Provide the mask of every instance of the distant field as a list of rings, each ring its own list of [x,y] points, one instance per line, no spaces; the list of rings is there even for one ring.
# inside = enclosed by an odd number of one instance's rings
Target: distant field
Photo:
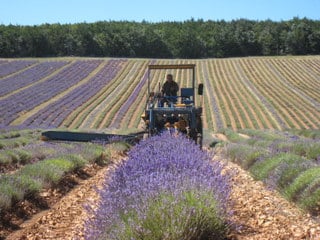
[[[320,56],[305,57],[273,57],[189,60],[177,59],[173,60],[73,58],[27,59],[0,59],[0,128],[15,125],[46,128],[57,127],[74,129],[135,128],[139,125],[146,99],[147,81],[147,64],[196,63],[196,83],[204,83],[203,114],[204,129],[215,130],[224,128],[241,129],[320,129]],[[180,72],[173,72],[175,78],[181,86],[187,85],[188,73]],[[159,81],[163,81],[166,73],[152,75],[152,88],[157,90]]]

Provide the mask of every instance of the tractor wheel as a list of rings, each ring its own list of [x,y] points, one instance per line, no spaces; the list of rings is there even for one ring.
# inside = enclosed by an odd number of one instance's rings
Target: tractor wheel
[[[197,137],[196,138],[196,144],[199,145],[200,149],[202,149],[202,143],[203,139],[202,134],[198,133]]]
[[[202,120],[201,116],[198,116],[197,119],[197,143],[200,147],[200,149],[202,149],[203,139],[203,127]]]
[[[198,134],[204,135],[203,134],[203,129],[202,120],[200,116],[198,117],[197,118],[197,130]]]
[[[197,130],[196,129],[192,129],[189,136],[196,144],[200,146],[201,149],[202,147],[202,134],[197,132]]]

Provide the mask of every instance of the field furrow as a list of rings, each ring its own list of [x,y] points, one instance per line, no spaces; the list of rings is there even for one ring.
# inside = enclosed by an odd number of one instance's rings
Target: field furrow
[[[282,96],[287,96],[286,100],[290,99],[291,104],[295,107],[292,107],[294,111],[301,121],[306,124],[300,126],[304,129],[307,124],[307,128],[315,128],[319,125],[320,111],[320,103],[315,100],[306,94],[298,88],[293,86],[287,82],[285,77],[278,71],[273,68],[270,70],[276,75],[283,86],[284,91]],[[302,83],[304,81],[301,77]]]
[[[217,61],[213,61],[213,68],[209,68],[209,72],[211,76],[216,75],[215,88],[215,92],[217,95],[216,99],[219,99],[219,102],[221,111],[224,121],[224,127],[230,127],[233,129],[237,129],[237,125],[238,121],[234,108],[231,104],[228,94],[229,94],[225,87],[226,75],[221,68],[221,63]]]
[[[228,78],[229,78],[226,82],[228,86],[229,92],[231,92],[231,98],[237,112],[238,116],[239,120],[240,118],[241,129],[249,128],[254,129],[256,123],[253,123],[250,119],[247,112],[244,107],[247,107],[246,101],[241,100],[241,95],[239,91],[240,86],[241,86],[235,77],[234,72],[234,70],[230,64],[231,64],[232,60],[231,61],[227,61],[223,64],[225,64],[225,71],[228,71]]]
[[[0,100],[7,98],[13,95],[17,95],[26,91],[28,91],[28,89],[31,89],[39,84],[47,81],[56,75],[60,73],[58,72],[63,72],[66,68],[70,67],[74,62],[69,61],[59,68],[49,74],[46,75],[36,81],[34,81],[28,84],[25,84],[24,81],[26,81],[26,78],[22,78],[21,81],[17,81],[22,84],[17,89],[10,92],[3,96],[0,96]],[[20,76],[20,72],[23,72],[29,70],[27,69],[32,68],[32,66],[30,67],[29,66],[26,70],[20,71],[16,74],[10,75],[9,79],[10,78],[13,77],[12,80],[16,82],[15,78]]]
[[[205,125],[203,126],[207,125],[207,128],[212,129],[222,129],[224,125],[220,114],[219,103],[216,97],[217,93],[216,92],[212,86],[213,83],[210,80],[209,72],[208,67],[208,63],[203,63],[198,66],[202,68],[199,71],[201,75],[202,77],[203,75],[203,84],[205,85],[204,104],[206,107],[202,108],[204,109],[204,119]],[[213,89],[210,92],[209,89]]]
[[[278,80],[271,72],[267,69],[265,64],[258,61],[252,61],[248,64],[251,68],[245,70],[247,70],[246,74],[250,75],[251,73],[255,73],[255,76],[251,78],[253,83],[254,83],[256,88],[264,95],[269,98],[268,100],[278,112],[281,117],[282,121],[284,121],[287,123],[283,127],[284,129],[289,127],[296,128],[300,128],[300,123],[295,114],[291,108],[291,103],[287,101],[286,97],[284,97],[283,88],[279,87]],[[276,91],[272,91],[273,88]]]
[[[9,61],[5,60],[0,60],[0,65],[3,64],[7,63]]]
[[[205,89],[202,96],[199,96],[198,93],[198,84],[204,84],[205,80],[205,73],[206,75],[208,74],[204,72],[204,62],[197,60],[196,62],[192,62],[190,63],[194,63],[197,65],[195,73],[196,83],[196,88],[197,86],[196,93],[196,98],[195,96],[196,102],[196,106],[201,106],[202,108],[203,113],[202,114],[203,128],[208,129],[209,129],[209,125],[210,125],[210,129],[214,129],[214,125],[212,122],[212,121],[209,123],[210,120],[207,118],[207,114],[210,114],[211,109],[207,109],[204,107],[208,104],[204,104],[206,100],[208,99],[204,97],[205,95]]]
[[[14,125],[22,124],[26,126],[39,127],[58,127],[62,120],[56,121],[53,120],[55,117],[63,112],[64,114],[68,114],[72,108],[70,108],[70,103],[73,104],[72,99],[68,98],[72,92],[76,89],[82,89],[82,85],[87,82],[90,78],[96,74],[96,70],[100,66],[97,64],[95,69],[93,68],[77,82],[71,85],[64,89],[62,87],[60,92],[55,92],[56,95],[52,95],[50,99],[44,101],[28,111],[21,113],[19,117],[15,119],[11,124]],[[88,68],[84,65],[87,63],[81,63],[84,64],[82,67],[84,69]],[[53,78],[60,73],[56,73],[58,74],[52,76]],[[80,64],[77,68],[81,68]],[[76,68],[75,71],[79,71]],[[61,70],[64,71],[65,69]]]
[[[246,93],[246,89],[244,90],[243,90],[243,86],[242,82],[238,81],[238,76],[234,68],[234,63],[233,61],[229,61],[227,62],[229,71],[231,75],[230,84],[231,90],[232,92],[233,90],[235,99],[236,99],[237,107],[239,110],[242,118],[244,122],[244,128],[257,129],[264,129],[263,124],[258,117],[254,116],[251,109],[250,103],[250,99],[251,95]],[[256,112],[258,112],[259,104],[255,104],[254,108]],[[246,96],[244,98],[243,93],[244,91]]]
[[[311,58],[313,59],[301,59],[300,62],[304,70],[314,77],[317,81],[319,85],[320,79],[320,71],[319,73],[320,65],[320,60],[316,58]]]
[[[234,129],[241,129],[246,128],[245,124],[243,120],[243,116],[242,116],[240,111],[240,107],[238,103],[237,98],[234,91],[232,85],[234,85],[229,83],[232,82],[232,76],[231,72],[232,70],[227,68],[227,62],[230,60],[226,60],[221,62],[219,63],[221,63],[220,67],[222,75],[223,76],[221,80],[223,86],[225,90],[225,95],[227,100],[228,106],[231,110],[233,115],[236,122],[236,125]]]
[[[310,107],[316,107],[319,111],[320,107],[320,97],[318,89],[320,89],[320,83],[301,68],[295,61],[291,60],[289,64],[282,61],[280,61],[269,63],[268,66],[273,73],[278,77],[282,84],[287,88],[293,91],[303,99],[307,105],[306,106],[313,105]]]
[[[253,123],[256,129],[278,129],[278,126],[271,114],[267,108],[263,103],[264,98],[259,97],[255,94],[260,94],[256,91],[254,92],[251,90],[256,89],[251,86],[248,80],[248,76],[244,76],[243,70],[241,69],[236,61],[232,61],[234,76],[236,89],[240,90],[239,91],[239,96],[241,99],[241,104],[244,104],[246,110],[249,118]]]
[[[289,83],[287,79],[294,74],[290,73],[289,72],[289,76],[284,76],[281,72],[288,72],[287,67],[284,65],[280,66],[274,65],[278,71],[274,70],[274,68],[270,69],[273,71],[269,71],[275,80],[273,82],[277,90],[279,97],[280,101],[288,105],[288,110],[292,110],[291,114],[298,124],[299,124],[300,128],[314,128],[317,124],[319,117],[320,117],[319,112],[318,104],[300,91],[290,83]],[[267,67],[271,67],[268,63],[263,65]],[[310,115],[310,112],[313,112],[314,116]]]

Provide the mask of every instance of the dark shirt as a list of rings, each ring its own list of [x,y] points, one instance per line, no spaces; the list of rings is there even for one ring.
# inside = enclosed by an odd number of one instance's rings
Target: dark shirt
[[[179,89],[179,87],[177,83],[173,81],[172,82],[166,81],[163,86],[162,89],[162,93],[166,96],[177,96],[177,93]]]

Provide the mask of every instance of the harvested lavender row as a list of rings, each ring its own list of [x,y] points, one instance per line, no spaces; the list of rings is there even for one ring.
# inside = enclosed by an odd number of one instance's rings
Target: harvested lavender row
[[[211,156],[207,152],[201,151],[196,144],[183,136],[174,136],[167,132],[154,136],[136,145],[128,154],[128,160],[119,165],[114,171],[109,179],[107,178],[103,189],[99,191],[100,197],[100,202],[97,209],[87,208],[94,217],[87,220],[85,233],[86,239],[186,239],[219,239],[224,237],[227,228],[225,223],[230,193],[230,175],[222,173],[223,164],[216,162],[211,163]]]
[[[263,95],[254,85],[246,76],[242,69],[238,64],[234,64],[236,70],[239,76],[239,80],[243,82],[244,84],[255,96],[268,110],[272,115],[276,121],[281,127],[283,129],[287,128],[285,123],[282,119],[277,112],[277,111],[275,108]]]
[[[210,103],[212,107],[214,114],[216,124],[216,128],[218,129],[222,129],[223,127],[223,121],[221,117],[222,114],[220,112],[219,107],[216,101],[214,96],[212,95],[210,96],[209,97]],[[211,87],[212,85],[209,78],[208,69],[206,64],[204,64],[203,68],[203,72],[206,85]]]
[[[271,72],[277,76],[277,78],[281,80],[280,82],[285,86],[285,89],[288,89],[295,94],[302,98],[308,103],[314,107],[318,110],[320,110],[320,103],[316,100],[309,96],[304,92],[295,86],[294,86],[288,81],[286,79],[270,62],[267,62],[266,65]]]

